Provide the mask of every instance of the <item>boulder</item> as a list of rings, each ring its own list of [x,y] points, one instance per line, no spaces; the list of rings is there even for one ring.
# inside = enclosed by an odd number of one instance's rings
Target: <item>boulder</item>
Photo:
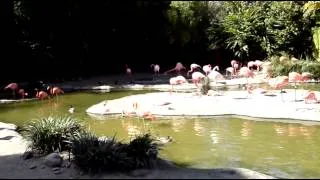
[[[57,153],[52,153],[48,155],[47,155],[44,160],[44,162],[47,166],[52,167],[60,167],[63,161],[62,157]]]

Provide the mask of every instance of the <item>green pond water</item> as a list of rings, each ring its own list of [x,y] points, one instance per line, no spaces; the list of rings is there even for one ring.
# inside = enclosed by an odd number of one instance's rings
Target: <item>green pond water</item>
[[[319,124],[305,125],[297,123],[291,123],[264,121],[256,121],[252,120],[227,117],[197,118],[176,118],[159,119],[152,121],[132,118],[110,117],[98,118],[87,115],[85,111],[88,107],[101,101],[108,99],[114,99],[129,95],[144,93],[148,91],[128,91],[124,92],[99,93],[85,92],[77,92],[64,95],[54,99],[41,102],[39,101],[0,105],[0,122],[13,123],[19,125],[23,125],[32,119],[50,115],[70,115],[85,122],[90,129],[99,135],[112,136],[116,134],[118,140],[127,141],[136,134],[149,131],[152,135],[160,137],[172,136],[174,141],[165,145],[164,149],[160,152],[160,156],[170,160],[182,166],[202,168],[229,167],[240,167],[250,169],[277,177],[286,178],[320,178],[320,128]],[[69,114],[68,109],[71,104],[75,106],[75,114]]]

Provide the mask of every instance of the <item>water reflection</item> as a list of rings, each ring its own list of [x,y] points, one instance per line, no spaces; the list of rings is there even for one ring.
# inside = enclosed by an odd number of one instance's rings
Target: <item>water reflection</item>
[[[215,130],[211,130],[210,133],[211,140],[213,144],[218,144],[220,139],[218,135],[218,132]]]
[[[316,128],[312,126],[307,126],[300,124],[275,124],[273,126],[277,135],[282,136],[295,137],[302,136],[306,139],[312,139],[313,134],[316,130]]]
[[[252,134],[252,128],[253,124],[252,126],[252,121],[243,121],[241,130],[240,132],[243,139],[249,139]]]
[[[196,132],[196,134],[194,135],[200,136],[204,136],[204,134],[206,130],[204,127],[204,121],[202,121],[198,119],[197,118],[194,122],[194,129]]]
[[[180,119],[176,119],[172,121],[172,128],[174,131],[175,132],[180,132],[183,127],[184,127],[185,121],[185,120]]]

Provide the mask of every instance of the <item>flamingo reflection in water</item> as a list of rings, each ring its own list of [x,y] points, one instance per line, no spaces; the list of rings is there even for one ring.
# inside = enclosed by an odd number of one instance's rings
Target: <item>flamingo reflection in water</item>
[[[175,119],[173,120],[172,121],[172,128],[174,132],[180,132],[183,127],[185,123],[185,121],[181,119]]]
[[[206,130],[203,124],[203,121],[201,121],[197,119],[194,121],[194,130],[196,131],[196,135],[199,136],[204,136]]]
[[[248,121],[244,121],[242,124],[242,127],[240,132],[243,139],[249,139],[249,138],[252,134],[252,122]]]

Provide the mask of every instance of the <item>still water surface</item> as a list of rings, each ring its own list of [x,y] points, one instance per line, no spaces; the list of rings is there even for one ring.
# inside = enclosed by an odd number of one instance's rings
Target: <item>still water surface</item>
[[[90,116],[84,112],[90,106],[106,99],[114,99],[129,95],[140,93],[144,93],[147,91],[132,91],[130,92],[116,92],[100,94],[96,93],[82,92],[67,94],[50,101],[38,102],[29,102],[6,105],[0,105],[0,121],[22,125],[34,118],[52,115],[69,115],[68,108],[71,104],[75,106],[75,112],[72,116],[87,123],[88,127],[99,135],[112,136],[116,134],[118,140],[127,141],[137,133],[149,131],[152,135],[161,137],[172,136],[174,140],[172,143],[167,144],[161,152],[160,156],[173,161],[178,164],[185,166],[201,168],[226,167],[238,167],[247,168],[278,177],[285,178],[320,178],[320,125],[305,125],[294,123],[290,123],[263,121],[256,121],[245,119],[227,117],[197,118],[178,118],[158,119],[152,122],[136,119],[109,117],[101,119]]]

